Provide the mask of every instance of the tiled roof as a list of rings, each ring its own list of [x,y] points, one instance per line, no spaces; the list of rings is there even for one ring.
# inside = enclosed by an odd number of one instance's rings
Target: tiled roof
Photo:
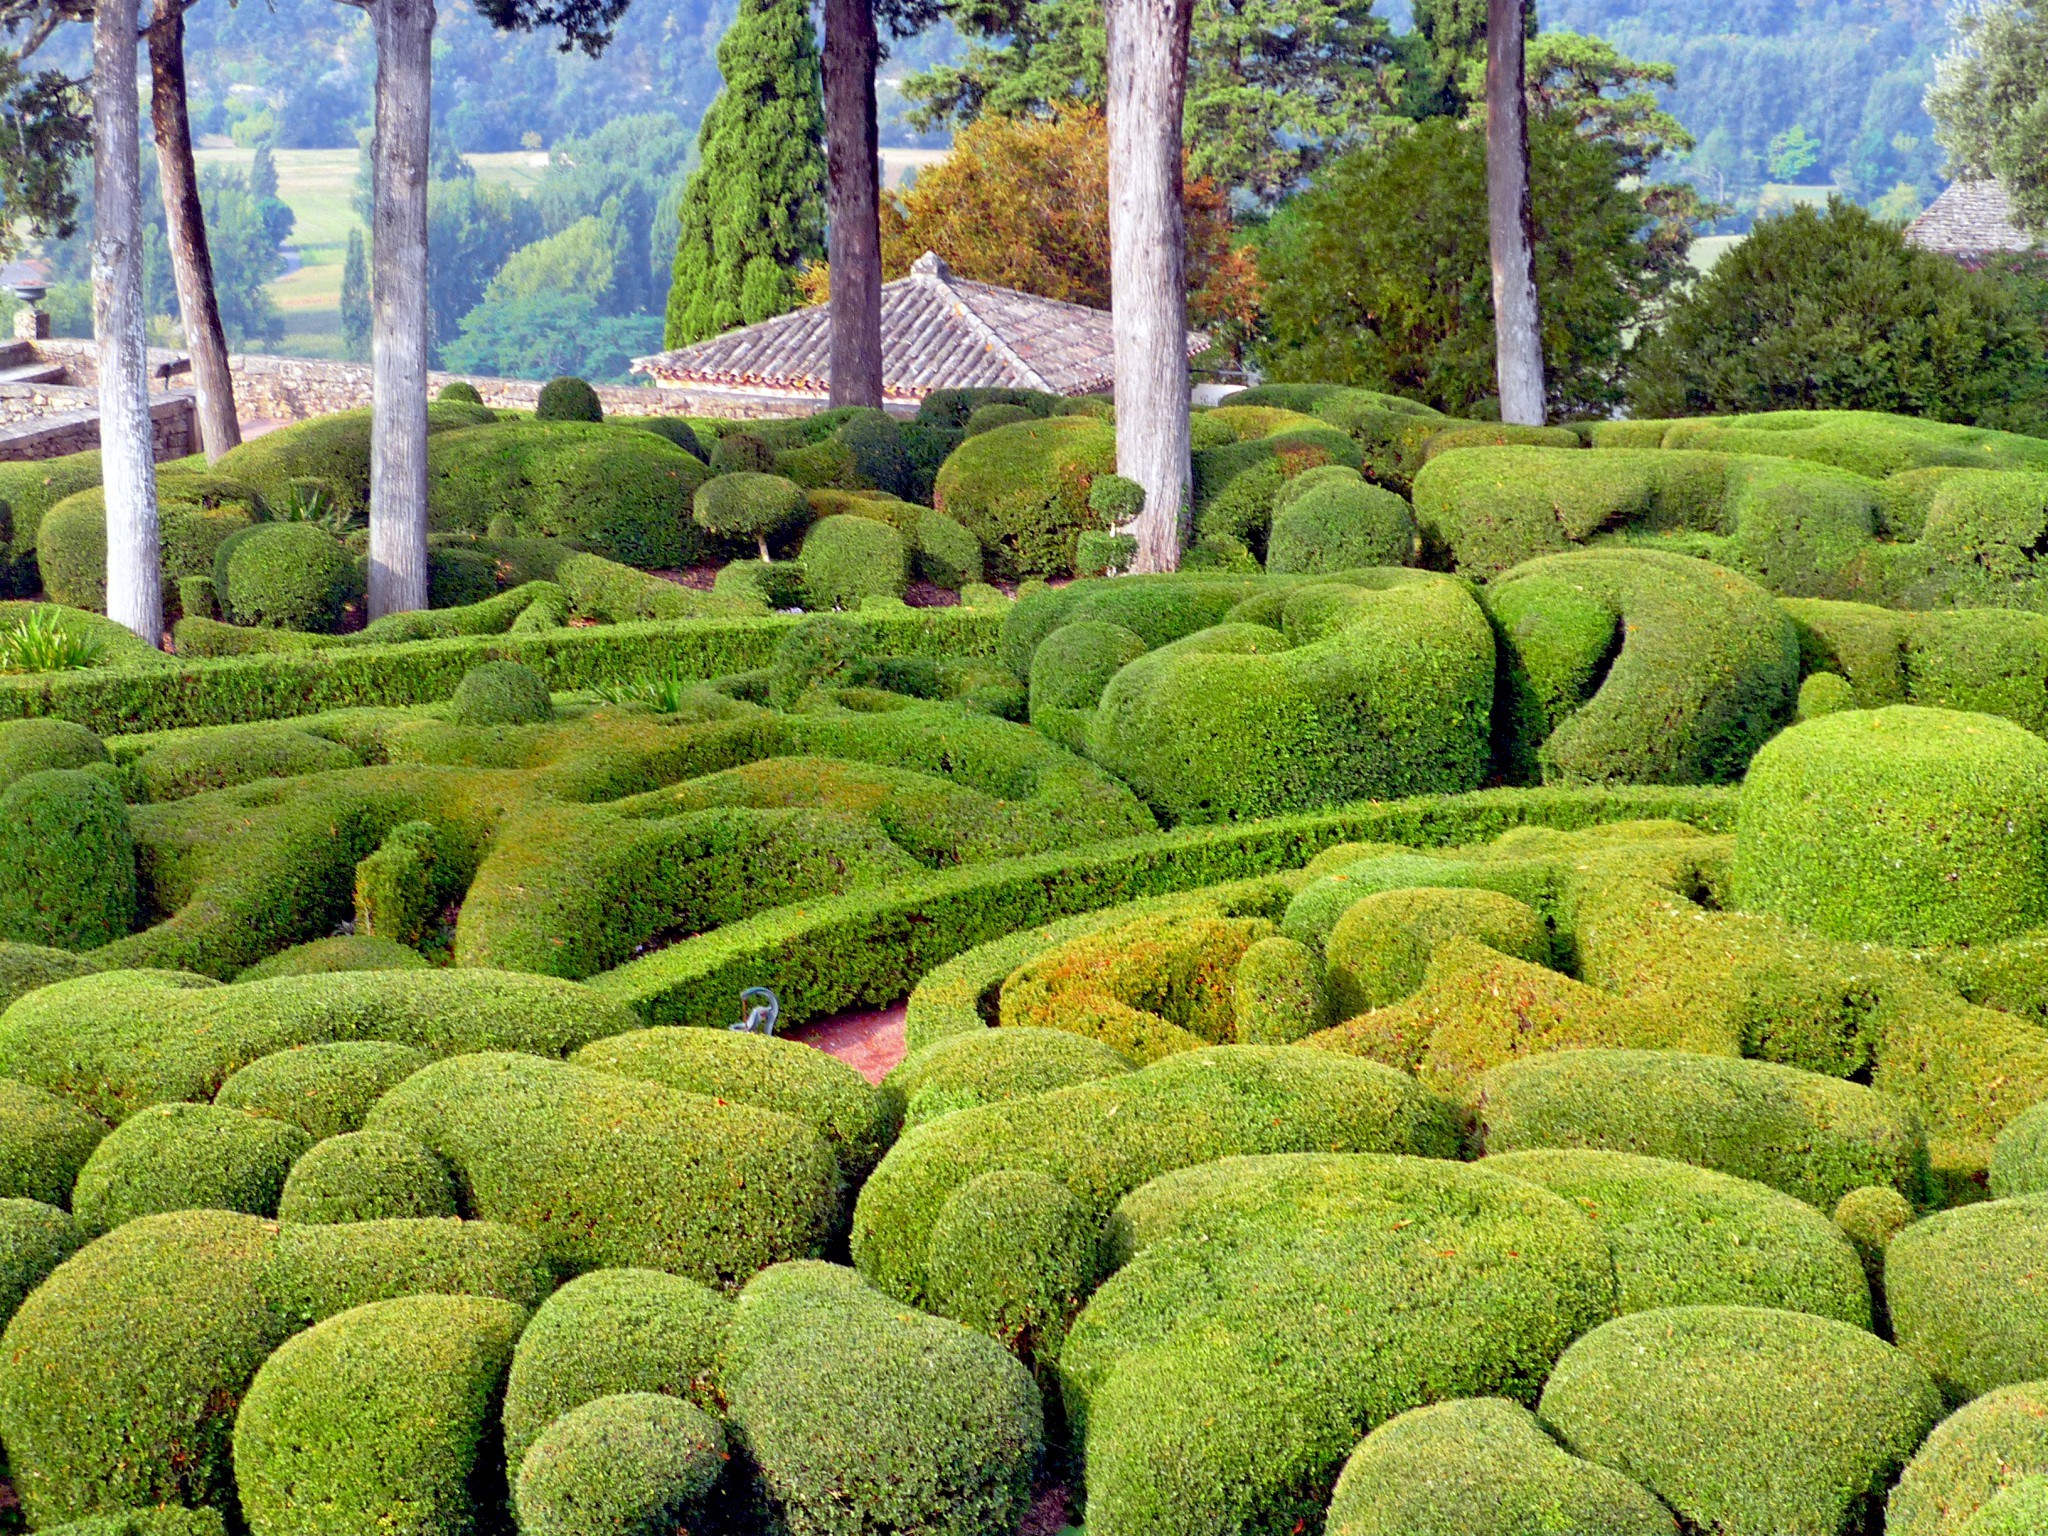
[[[1908,242],[1931,251],[1956,256],[2002,253],[2024,253],[2041,249],[2041,243],[2016,223],[2005,188],[1994,179],[1952,182],[1905,230]]]
[[[1109,388],[1114,376],[1111,316],[1105,311],[957,278],[929,251],[914,264],[909,276],[882,285],[883,393],[891,399],[916,401],[935,388],[1014,387],[1073,396]],[[657,384],[824,396],[829,386],[829,307],[819,304],[677,349],[633,360],[634,371],[650,375]],[[1187,339],[1189,357],[1207,348],[1207,337],[1191,331]]]

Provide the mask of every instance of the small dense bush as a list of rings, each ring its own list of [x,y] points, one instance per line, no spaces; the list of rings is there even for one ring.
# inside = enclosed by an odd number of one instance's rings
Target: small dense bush
[[[371,1105],[387,1090],[429,1062],[428,1055],[411,1047],[387,1041],[359,1040],[301,1046],[262,1057],[229,1076],[215,1097],[216,1105],[245,1110],[298,1126],[316,1141],[358,1130]]]
[[[287,778],[360,766],[358,756],[348,747],[285,724],[256,724],[227,727],[198,736],[167,741],[148,749],[128,765],[124,778],[137,801],[162,802],[263,778]]]
[[[480,406],[484,403],[481,394],[473,384],[463,380],[452,380],[441,387],[437,392],[435,398],[437,402],[463,403]]]
[[[902,597],[909,581],[911,553],[902,536],[887,524],[862,516],[842,515],[823,518],[806,534],[798,562],[803,575],[807,606],[818,609],[858,608],[866,597]]]
[[[1759,752],[1745,780],[1735,853],[1735,900],[1833,938],[1911,945],[1980,943],[2048,924],[2048,827],[2041,808],[2048,799],[2048,744],[2014,724],[1986,716],[1899,706],[1878,711],[1844,711],[1784,732]]]
[[[1350,479],[1336,478],[1334,474],[1277,506],[1268,539],[1266,569],[1274,573],[1331,573],[1365,567],[1407,565],[1414,560],[1417,537],[1412,509],[1399,495],[1366,483],[1352,471]]]
[[[770,560],[770,540],[794,531],[808,518],[809,506],[801,487],[781,476],[751,471],[733,471],[705,481],[695,492],[692,515],[698,526],[723,538],[753,538],[764,562]]]
[[[687,419],[671,416],[646,416],[630,418],[631,425],[659,436],[701,460],[707,456],[699,436]]]
[[[485,662],[466,673],[449,703],[447,718],[454,724],[470,726],[524,725],[553,718],[553,703],[546,685],[536,673],[514,661]]]
[[[1606,1324],[1577,1341],[1556,1364],[1543,1391],[1538,1413],[1574,1454],[1633,1476],[1693,1526],[1737,1536],[1834,1536],[1875,1516],[1889,1482],[1940,1416],[1940,1394],[1917,1362],[1859,1328],[1827,1319],[1751,1307],[1702,1306],[1638,1313]]]
[[[1954,1536],[1968,1528],[1977,1512],[2009,1488],[2030,1478],[2048,1478],[2048,1384],[2030,1382],[1996,1389],[1973,1400],[1935,1427],[1908,1464],[1886,1503],[1886,1536]]]
[[[1082,532],[1102,526],[1102,515],[1091,508],[1088,495],[1094,478],[1114,470],[1115,434],[1108,423],[1084,416],[1062,416],[999,427],[964,441],[946,460],[934,487],[934,506],[964,526],[984,548],[991,574],[1005,579],[1070,574],[1074,568],[1076,539]]]
[[[108,1130],[103,1122],[56,1095],[10,1078],[0,1078],[0,1198],[25,1200],[68,1208],[77,1175]]]
[[[2013,1198],[1937,1213],[1899,1232],[1885,1251],[1885,1291],[1898,1344],[1932,1372],[1952,1402],[1964,1402],[2002,1385],[2048,1379],[2048,1303],[2035,1279],[2048,1261],[2048,1195]]]
[[[0,1198],[0,1329],[4,1327],[26,1297],[88,1240],[88,1235],[70,1215],[56,1206],[29,1199]]]
[[[87,768],[108,762],[108,753],[101,739],[88,729],[67,720],[30,718],[0,722],[0,791],[31,772]]]
[[[357,934],[314,940],[287,948],[239,972],[234,979],[238,981],[256,981],[284,977],[366,970],[420,969],[428,963],[416,950],[390,940]]]
[[[726,1437],[718,1421],[700,1409],[660,1394],[628,1393],[597,1399],[570,1411],[549,1425],[519,1463],[513,1501],[524,1536],[654,1536],[682,1530],[722,1477],[727,1460]]]
[[[1128,1061],[1106,1045],[1065,1030],[1018,1027],[943,1037],[910,1054],[889,1076],[886,1088],[903,1099],[906,1128],[957,1110],[1027,1097],[1132,1070]]]
[[[539,421],[566,421],[595,423],[603,420],[603,411],[595,390],[581,378],[562,376],[548,380],[540,389],[533,419]]]
[[[346,1223],[457,1216],[461,1205],[449,1166],[417,1141],[398,1133],[355,1130],[326,1137],[299,1156],[291,1167],[277,1201],[277,1213],[282,1220],[303,1223]]]
[[[338,624],[343,607],[355,591],[355,564],[331,535],[313,523],[277,523],[256,526],[223,547],[225,581],[220,588],[226,612],[239,624],[316,632],[331,632]]]
[[[1550,960],[1551,939],[1543,917],[1527,904],[1493,890],[1420,887],[1365,895],[1339,917],[1325,944],[1331,1000],[1339,1018],[1347,1018],[1403,999],[1421,987],[1431,959],[1440,946],[1456,936],[1474,939],[1501,953],[1540,963]]]
[[[139,911],[133,836],[127,808],[106,777],[86,770],[59,769],[29,773],[0,792],[0,867],[9,872],[0,885],[0,940],[75,950],[92,950],[128,934]]]
[[[262,1216],[275,1215],[288,1170],[313,1139],[297,1126],[230,1108],[199,1104],[160,1104],[131,1117],[100,1142],[80,1172],[72,1196],[73,1213],[84,1230],[94,1236],[141,1216],[179,1210],[220,1209]]]

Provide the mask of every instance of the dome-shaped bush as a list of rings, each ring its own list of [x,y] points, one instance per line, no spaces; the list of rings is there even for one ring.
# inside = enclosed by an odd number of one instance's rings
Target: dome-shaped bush
[[[2009,1383],[2048,1379],[2048,1290],[2040,1281],[2048,1269],[2048,1195],[2029,1195],[1943,1211],[1899,1231],[1886,1250],[1884,1283],[1898,1344],[1931,1370],[1953,1402],[1962,1402]]]
[[[1979,943],[2048,924],[2048,743],[2016,724],[1989,716],[1901,706],[1834,713],[1783,732],[1757,754],[1742,788],[1733,877],[1736,902],[1834,938],[1904,945]]]
[[[1079,620],[1057,627],[1032,652],[1029,680],[1032,716],[1035,724],[1050,711],[1094,709],[1110,679],[1125,665],[1150,649],[1142,637],[1121,625],[1107,621]]]
[[[0,1330],[27,1296],[90,1237],[69,1213],[50,1204],[24,1199],[0,1198]]]
[[[594,423],[603,420],[602,405],[594,389],[584,380],[571,376],[558,376],[545,383],[540,389],[534,414],[535,421],[565,421]]]
[[[53,770],[80,769],[109,761],[106,749],[100,738],[85,727],[66,720],[51,718],[27,718],[0,722],[0,791],[30,773]]]
[[[101,1141],[81,1170],[73,1192],[73,1212],[84,1229],[96,1235],[143,1215],[191,1209],[220,1209],[260,1216],[273,1216],[293,1161],[313,1143],[299,1127],[238,1110],[202,1104],[157,1104],[130,1117]]]
[[[481,394],[475,385],[464,380],[451,380],[438,390],[435,397],[437,402],[465,403],[475,405],[484,404]]]
[[[1291,938],[1275,935],[1260,939],[1247,948],[1233,973],[1234,1038],[1241,1043],[1283,1045],[1292,1043],[1329,1025],[1331,1012],[1322,958],[1307,946]]]
[[[671,1397],[646,1392],[602,1397],[570,1411],[548,1426],[520,1461],[513,1498],[522,1536],[669,1536],[688,1529],[688,1522],[721,1478],[727,1459],[725,1436],[719,1422],[700,1409]]]
[[[1693,1526],[1731,1536],[1828,1536],[1863,1527],[1890,1482],[1940,1415],[1940,1394],[1928,1374],[1910,1357],[1850,1324],[1805,1315],[1750,1307],[1698,1306],[1635,1313],[1606,1324],[1581,1338],[1558,1360],[1543,1391],[1538,1414],[1573,1454],[1624,1472],[1656,1494]]]
[[[889,1075],[885,1087],[905,1100],[905,1129],[955,1111],[1034,1095],[1131,1071],[1131,1064],[1108,1045],[1064,1030],[1016,1027],[945,1036],[912,1053]]]
[[[807,532],[799,556],[808,607],[858,609],[863,599],[873,596],[901,598],[908,586],[910,553],[901,534],[888,524],[862,516],[844,514],[823,518]]]
[[[2048,1382],[2037,1381],[2000,1388],[1973,1400],[1934,1428],[1906,1468],[1886,1505],[1885,1536],[1958,1536],[1978,1510],[2008,1488],[2030,1477],[2048,1477]]]
[[[653,433],[701,460],[706,457],[706,452],[695,430],[687,420],[673,416],[647,416],[630,419],[631,425]]]
[[[309,1223],[345,1223],[454,1216],[459,1214],[459,1197],[448,1164],[412,1138],[398,1133],[357,1130],[328,1137],[305,1151],[292,1165],[277,1201],[276,1212],[284,1220]]]
[[[356,586],[355,562],[329,532],[312,523],[267,523],[250,528],[223,546],[225,583],[221,600],[235,623],[314,632],[332,632]]]
[[[126,804],[105,777],[85,770],[65,769],[29,773],[0,792],[0,878],[0,940],[74,950],[92,950],[128,935],[139,911],[134,842]]]
[[[1990,1170],[1990,1189],[1998,1197],[2048,1193],[2048,1101],[2015,1116],[1999,1134],[1994,1149]]]
[[[1349,481],[1332,475],[1290,499],[1285,510],[1276,512],[1268,537],[1267,570],[1274,573],[1327,573],[1368,567],[1407,565],[1414,558],[1417,534],[1412,510],[1404,499],[1389,490],[1367,484],[1354,470]]]
[[[1834,672],[1816,672],[1805,679],[1800,686],[1795,719],[1802,722],[1856,708],[1857,704],[1854,692],[1847,679]]]
[[[77,1175],[107,1130],[105,1123],[62,1097],[8,1077],[0,1077],[0,1198],[17,1198],[68,1208]]]
[[[810,507],[801,487],[777,474],[740,470],[716,475],[698,487],[693,498],[693,520],[702,528],[720,537],[753,539],[764,562],[770,558],[769,540],[794,531],[809,519]]]
[[[1494,891],[1469,888],[1420,887],[1368,894],[1344,911],[1332,930],[1324,950],[1329,964],[1328,983],[1336,1016],[1343,1019],[1401,1000],[1421,986],[1431,957],[1442,944],[1457,936],[1474,939],[1497,951],[1531,962],[1548,963],[1551,937],[1541,915],[1526,904]]]
[[[935,482],[934,505],[971,531],[986,550],[992,575],[1003,578],[1072,573],[1077,539],[1081,531],[1102,525],[1101,515],[1090,508],[1088,496],[1092,478],[1115,469],[1115,431],[1109,423],[1087,416],[1070,415],[1012,423],[985,431],[963,441],[947,458]]]
[[[492,661],[479,664],[465,673],[448,704],[447,717],[454,724],[469,726],[524,725],[553,719],[553,703],[545,682],[530,669],[512,661]]]
[[[284,977],[372,970],[423,969],[428,963],[417,950],[395,941],[362,934],[353,934],[320,939],[289,947],[239,972],[234,979],[243,982]]]
[[[2048,1475],[2025,1478],[1996,1495],[1959,1530],[1958,1536],[2035,1536],[2048,1527]]]
[[[429,1063],[428,1055],[404,1044],[374,1040],[353,1040],[300,1046],[262,1057],[232,1074],[214,1097],[217,1105],[248,1111],[299,1126],[317,1141],[358,1130],[371,1105],[387,1090]]]

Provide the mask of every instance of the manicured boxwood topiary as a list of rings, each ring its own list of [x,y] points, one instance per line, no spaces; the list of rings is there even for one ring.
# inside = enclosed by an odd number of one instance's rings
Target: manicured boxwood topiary
[[[1347,1018],[1407,998],[1421,986],[1431,958],[1443,944],[1455,937],[1471,938],[1497,951],[1535,963],[1548,963],[1551,950],[1550,932],[1541,915],[1525,903],[1493,890],[1425,887],[1385,891],[1363,896],[1339,916],[1325,946],[1331,999],[1338,1018]]]
[[[134,839],[126,806],[106,777],[86,770],[45,770],[24,776],[0,793],[0,866],[9,872],[0,886],[0,940],[76,950],[91,950],[124,936],[134,927],[138,908]]]
[[[1932,1372],[1952,1402],[1962,1402],[2011,1383],[2048,1379],[2048,1303],[2037,1280],[2048,1260],[2048,1196],[2028,1195],[1940,1212],[1908,1227],[1893,1238],[1885,1254],[1885,1290],[1898,1343]]]
[[[298,1046],[260,1058],[230,1075],[214,1098],[217,1105],[267,1116],[299,1127],[317,1141],[360,1129],[363,1118],[377,1098],[413,1072],[427,1065],[431,1058],[413,1047],[388,1041],[360,1040]]]
[[[552,1283],[537,1246],[527,1235],[491,1223],[436,1221],[283,1227],[251,1217],[210,1210],[139,1218],[80,1251],[28,1297],[9,1326],[0,1371],[0,1431],[7,1443],[11,1478],[33,1526],[46,1526],[101,1510],[175,1503],[232,1508],[231,1440],[237,1411],[259,1366],[279,1344],[309,1323],[370,1301],[422,1291],[502,1297],[523,1307],[537,1303]]]
[[[1322,958],[1304,944],[1284,936],[1270,935],[1247,947],[1233,974],[1234,1038],[1245,1044],[1289,1045],[1327,1026],[1332,1018]]]
[[[109,761],[106,749],[99,736],[81,726],[64,719],[20,719],[0,723],[0,791],[27,774],[40,771],[88,768]]]
[[[287,1174],[295,1159],[312,1145],[312,1138],[297,1126],[238,1110],[208,1104],[157,1104],[129,1118],[100,1142],[81,1170],[72,1195],[72,1209],[82,1228],[94,1236],[141,1216],[189,1209],[221,1209],[261,1216],[274,1216]]]
[[[1919,1120],[1904,1104],[1857,1084],[1770,1063],[1658,1050],[1581,1050],[1522,1058],[1487,1072],[1472,1086],[1481,1139],[1488,1153],[1581,1147],[1670,1158],[1761,1182],[1830,1212],[1849,1190],[1871,1184],[1889,1185],[1918,1200],[1926,1191],[1927,1151]]]
[[[426,1536],[465,1536],[504,1494],[503,1470],[495,1465],[496,1403],[526,1311],[511,1302],[483,1297],[407,1296],[356,1307],[318,1324],[282,1345],[260,1369],[236,1418],[234,1449],[236,1482],[245,1519],[263,1536],[376,1536],[400,1528]]]
[[[1875,1514],[1887,1485],[1940,1415],[1940,1392],[1919,1364],[1861,1329],[1829,1319],[1752,1307],[1701,1306],[1637,1313],[1599,1327],[1567,1350],[1550,1375],[1537,1411],[1570,1452],[1621,1471],[1653,1491],[1690,1524],[1736,1536],[1837,1536]]]
[[[1914,1208],[1897,1190],[1887,1186],[1867,1186],[1848,1192],[1837,1205],[1833,1219],[1857,1252],[1871,1287],[1879,1331],[1887,1334],[1891,1332],[1883,1292],[1884,1255],[1892,1238],[1916,1219]]]
[[[1977,1512],[2008,1489],[2029,1479],[2048,1479],[2048,1383],[2029,1382],[1997,1389],[1975,1399],[1937,1425],[1910,1461],[1886,1502],[1886,1536],[1954,1536],[1968,1528]]]
[[[225,584],[222,590],[225,608],[236,623],[314,632],[330,632],[338,625],[344,605],[354,593],[357,579],[354,562],[330,533],[311,523],[258,524],[223,547]]]
[[[720,433],[710,452],[708,463],[714,475],[722,476],[740,472],[772,473],[775,468],[776,451],[759,436],[742,429],[734,428]]]
[[[1489,1158],[1484,1166],[1540,1185],[1580,1206],[1614,1252],[1618,1311],[1625,1313],[1688,1305],[1739,1304],[1810,1313],[1866,1328],[1871,1322],[1870,1293],[1855,1250],[1836,1225],[1808,1204],[1759,1184],[1669,1160],[1604,1150],[1514,1152]]]
[[[1817,672],[1805,678],[1800,687],[1796,709],[1796,721],[1801,723],[1858,707],[1853,688],[1841,675],[1831,672]]]
[[[901,1098],[906,1129],[958,1110],[1030,1096],[1131,1071],[1131,1064],[1109,1046],[1065,1030],[1017,1027],[943,1037],[910,1054],[886,1079],[886,1090]]]
[[[383,1097],[367,1117],[366,1129],[407,1133],[452,1165],[472,1213],[534,1231],[564,1277],[607,1266],[643,1265],[729,1286],[773,1261],[819,1252],[838,1204],[839,1164],[824,1139],[803,1122],[770,1111],[715,1101],[659,1085],[529,1056],[497,1053],[454,1058],[418,1072]],[[558,1219],[566,1208],[581,1213],[574,1225]]]
[[[105,1123],[54,1094],[10,1078],[0,1077],[0,1198],[21,1199],[68,1208],[77,1175],[107,1131]]]
[[[0,1198],[0,1329],[4,1327],[26,1297],[89,1239],[71,1215],[55,1206],[28,1199]]]
[[[816,609],[857,608],[869,596],[902,597],[909,579],[910,553],[901,534],[885,523],[859,516],[841,515],[822,519],[807,532],[798,561],[803,574],[807,604]]]
[[[96,972],[98,968],[94,961],[68,951],[38,945],[0,942],[0,1013],[21,996],[42,986]]]
[[[739,469],[707,480],[695,490],[692,515],[697,525],[721,538],[753,539],[764,562],[770,559],[770,541],[795,532],[809,519],[810,509],[801,487],[779,475]]]
[[[428,964],[418,951],[396,941],[357,934],[315,940],[289,947],[236,974],[235,981],[256,981],[284,977],[366,970],[422,969]]]
[[[1416,557],[1417,536],[1412,510],[1401,496],[1367,483],[1354,471],[1335,465],[1309,472],[1323,477],[1282,503],[1276,500],[1274,520],[1268,537],[1266,569],[1274,573],[1330,573],[1366,567],[1407,565]]]
[[[246,441],[215,464],[215,472],[247,483],[263,496],[282,496],[292,479],[319,479],[333,489],[337,511],[360,515],[367,507],[370,472],[371,409],[367,407],[313,418]],[[450,401],[433,403],[427,411],[430,438],[452,430],[495,422],[495,414],[481,405]]]
[[[548,1424],[581,1405],[621,1393],[659,1393],[715,1412],[719,1407],[717,1368],[732,1317],[732,1299],[695,1282],[655,1270],[621,1268],[590,1271],[556,1290],[533,1316],[515,1351],[505,1396],[504,1417],[507,1462],[515,1468]]]
[[[631,425],[659,436],[701,460],[705,458],[707,452],[695,430],[685,418],[670,416],[644,416],[628,418]]]
[[[1768,912],[1832,938],[1913,945],[1979,943],[2048,924],[2048,744],[2018,726],[1992,717],[1908,707],[1838,713],[1788,730],[1759,751],[1744,785],[1734,868],[1734,899],[1747,908]]]
[[[1470,1398],[1409,1410],[1374,1429],[1344,1463],[1328,1513],[1328,1536],[1519,1536],[1561,1527],[1581,1536],[1677,1536],[1672,1516],[1653,1495],[1613,1470],[1577,1459],[1562,1451],[1525,1408],[1502,1398]]]
[[[792,1040],[700,1028],[662,1027],[612,1036],[584,1047],[571,1059],[578,1065],[732,1103],[775,1111],[809,1124],[832,1147],[849,1182],[863,1181],[896,1136],[900,1109],[891,1097],[878,1093],[857,1070],[815,1048]]]
[[[1109,423],[1085,416],[1063,416],[999,426],[963,441],[944,462],[934,486],[934,506],[966,527],[984,548],[991,573],[1002,579],[1072,572],[1079,533],[1101,526],[1100,515],[1089,507],[1089,488],[1094,477],[1114,470],[1115,432]]]
[[[437,402],[450,402],[480,405],[484,403],[481,394],[474,385],[464,380],[451,380],[438,390],[435,397]]]
[[[603,411],[595,390],[584,380],[571,376],[556,376],[541,386],[533,418],[539,421],[599,422],[603,419]]]
[[[1230,1529],[1278,1531],[1319,1518],[1340,1465],[1368,1428],[1436,1398],[1529,1392],[1572,1337],[1611,1313],[1614,1287],[1606,1246],[1587,1219],[1556,1195],[1483,1169],[1435,1159],[1313,1154],[1224,1160],[1169,1173],[1125,1198],[1110,1229],[1112,1257],[1126,1260],[1077,1321],[1058,1362],[1067,1416],[1086,1453],[1090,1536],[1163,1536]]]
[[[212,1509],[189,1510],[169,1505],[155,1509],[123,1511],[45,1528],[50,1536],[227,1536],[227,1528],[220,1514]]]
[[[735,1438],[754,1477],[754,1492],[772,1528],[807,1533],[853,1530],[927,1531],[932,1536],[1000,1536],[1015,1529],[1029,1503],[1032,1474],[1042,1446],[1043,1418],[1038,1392],[1026,1370],[996,1343],[957,1324],[921,1315],[868,1288],[852,1271],[821,1264],[780,1264],[748,1283],[735,1312],[723,1379]]]
[[[2017,1115],[1998,1136],[1990,1168],[1989,1181],[1992,1194],[1999,1197],[2048,1193],[2048,1102]]]
[[[464,676],[449,703],[447,717],[452,724],[468,726],[527,725],[553,718],[553,703],[546,685],[536,673],[513,661],[493,661],[474,666]]]
[[[195,737],[170,740],[154,746],[126,765],[124,777],[137,801],[162,802],[262,778],[287,778],[360,766],[360,758],[346,746],[285,724],[255,724],[227,727]]]
[[[659,1536],[684,1529],[725,1473],[727,1440],[719,1422],[702,1410],[672,1397],[649,1393],[629,1393],[600,1398],[568,1412],[548,1426],[520,1462],[513,1499],[521,1531],[528,1536]]]

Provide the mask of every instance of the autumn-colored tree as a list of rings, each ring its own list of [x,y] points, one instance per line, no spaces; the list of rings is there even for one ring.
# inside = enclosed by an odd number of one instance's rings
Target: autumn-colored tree
[[[1107,126],[1103,114],[1091,109],[1071,109],[1048,118],[981,117],[958,132],[948,159],[923,172],[895,205],[884,204],[883,253],[886,274],[899,277],[926,250],[937,252],[957,276],[1098,308],[1111,306]],[[1256,327],[1261,291],[1251,254],[1236,248],[1226,195],[1205,177],[1184,182],[1190,322],[1210,331],[1219,348],[1235,358]]]

